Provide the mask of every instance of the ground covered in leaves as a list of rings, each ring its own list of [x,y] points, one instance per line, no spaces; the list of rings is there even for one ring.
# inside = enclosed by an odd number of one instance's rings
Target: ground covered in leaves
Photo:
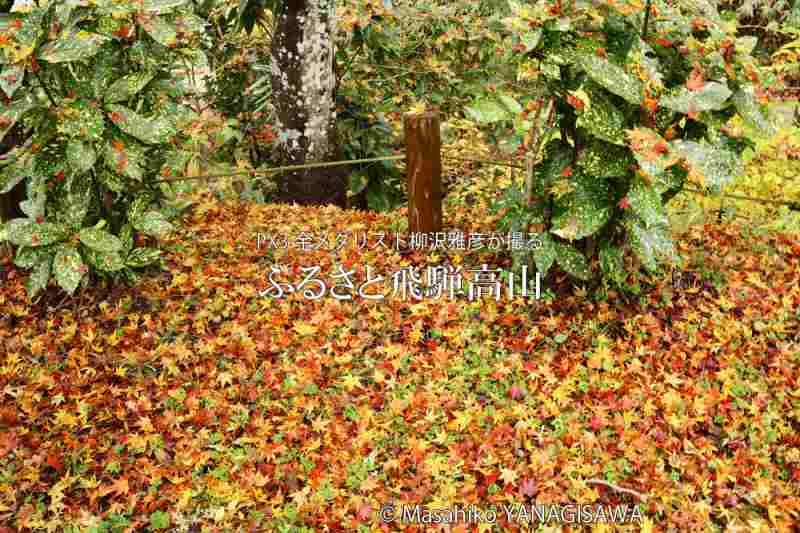
[[[600,479],[644,495],[642,524],[595,526],[593,530],[668,531],[789,531],[800,519],[800,249],[796,235],[760,234],[736,225],[692,227],[680,243],[688,265],[679,280],[654,278],[635,299],[568,289],[560,277],[547,277],[547,300],[359,300],[262,297],[272,264],[354,268],[367,265],[384,277],[409,264],[504,264],[494,251],[467,256],[348,247],[338,252],[257,249],[257,233],[281,234],[403,231],[405,214],[375,215],[336,209],[223,202],[199,195],[183,229],[165,242],[165,271],[152,270],[137,288],[99,287],[68,303],[50,292],[33,304],[27,303],[22,274],[6,261],[0,267],[0,531],[372,531],[401,529],[401,524],[380,524],[378,511],[385,502],[434,508],[473,504],[479,509],[529,503],[637,503],[637,497],[586,480]],[[478,213],[478,204],[446,213],[449,229],[491,232],[493,221]],[[519,527],[498,510],[497,524],[457,529],[503,531]]]

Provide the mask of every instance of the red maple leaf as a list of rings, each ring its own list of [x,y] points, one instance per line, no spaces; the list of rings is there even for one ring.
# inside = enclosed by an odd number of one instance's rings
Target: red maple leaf
[[[629,200],[628,200],[627,196],[621,199],[618,203],[618,207],[622,209],[628,209],[630,206]]]
[[[571,176],[573,172],[572,173],[572,168],[571,166],[567,166],[561,173],[562,176],[567,177]]]
[[[660,141],[654,145],[653,150],[657,153],[661,155],[668,153],[669,149],[666,143],[662,141]]]
[[[580,99],[571,95],[568,95],[567,98],[568,103],[574,107],[574,108],[579,110],[583,110],[585,106],[584,102]]]
[[[705,83],[704,77],[702,71],[696,65],[695,68],[691,73],[687,81],[686,85],[689,90],[694,91],[699,91],[704,87]]]

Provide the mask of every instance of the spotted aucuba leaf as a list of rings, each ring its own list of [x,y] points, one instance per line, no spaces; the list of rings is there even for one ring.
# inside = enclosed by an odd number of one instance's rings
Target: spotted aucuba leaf
[[[599,255],[599,264],[604,276],[620,284],[624,280],[626,275],[622,250],[618,247],[611,244],[608,240],[603,240],[600,246]]]
[[[142,21],[142,25],[146,32],[157,42],[167,47],[175,47],[177,44],[177,34],[175,24],[166,20],[164,17],[154,16]]]
[[[119,252],[106,252],[84,247],[83,254],[88,264],[99,270],[107,272],[116,272],[122,270],[126,265]]]
[[[683,113],[693,113],[714,110],[719,110],[726,106],[728,98],[733,94],[726,84],[711,81],[706,83],[700,90],[694,91],[690,90],[686,87],[682,87],[677,94],[662,97],[660,101],[661,105],[671,110]]]
[[[33,172],[33,166],[35,162],[34,156],[29,152],[23,152],[18,159],[15,160],[13,164],[4,167],[0,167],[0,194],[8,193],[15,186]]]
[[[141,181],[144,175],[143,164],[135,150],[129,145],[115,138],[111,143],[106,144],[103,150],[104,160],[108,168],[126,177],[139,181]]]
[[[146,266],[157,262],[162,253],[161,250],[150,248],[134,248],[125,260],[125,265],[134,268]]]
[[[53,264],[53,268],[56,281],[68,294],[73,294],[84,275],[88,270],[88,267],[84,264],[79,251],[74,246],[63,244],[57,247]]]
[[[667,220],[660,194],[651,186],[645,184],[643,180],[638,178],[633,180],[633,183],[627,195],[628,202],[633,211],[644,221],[645,226],[649,228],[658,225],[665,225]]]
[[[733,101],[738,112],[747,124],[754,128],[762,135],[769,137],[773,136],[777,131],[772,121],[765,117],[755,98],[752,85],[749,85],[736,91],[733,96]]]
[[[65,240],[68,235],[67,229],[64,225],[50,222],[40,222],[27,218],[17,218],[9,221],[6,226],[9,241],[13,244],[18,246],[35,247],[44,246]]]
[[[542,162],[536,167],[535,174],[537,178],[535,183],[536,193],[540,195],[544,193],[545,189],[550,186],[562,176],[562,172],[571,164],[574,158],[574,150],[568,143],[560,139],[552,139],[545,147]]]
[[[106,104],[122,102],[126,101],[141,91],[155,76],[153,72],[142,71],[132,73],[121,78],[116,81],[106,90],[104,100]]]
[[[135,229],[152,236],[162,237],[175,229],[160,212],[152,210],[146,212],[138,217],[131,219],[132,224]]]
[[[177,7],[183,6],[189,2],[189,0],[142,0],[141,4],[141,8],[143,11],[155,13],[164,13],[173,11]]]
[[[597,180],[592,177],[577,174],[573,176],[574,185],[574,191],[562,197],[555,202],[551,233],[568,240],[577,240],[593,234],[603,227],[610,218],[613,212],[613,205],[604,182]]]
[[[584,174],[598,178],[606,178],[626,175],[629,171],[629,167],[633,160],[631,156],[630,151],[625,148],[595,138],[590,140],[581,152],[576,163],[577,169]]]
[[[465,114],[472,119],[481,124],[489,124],[511,118],[510,114],[504,106],[492,99],[485,98],[475,102],[474,104],[465,107]]]
[[[674,153],[672,146],[655,131],[648,128],[635,128],[627,131],[631,150],[640,168],[640,172],[654,183],[660,180],[665,170],[669,167],[676,164],[680,161],[680,157]]]
[[[134,234],[133,227],[127,223],[123,225],[120,231],[119,238],[123,246],[123,253],[127,254],[132,249],[134,242],[133,236]]]
[[[4,65],[0,74],[0,88],[5,93],[8,98],[13,98],[13,96],[17,90],[23,83],[25,72],[25,67],[22,65]]]
[[[37,10],[25,14],[15,13],[4,14],[3,19],[0,23],[0,30],[7,34],[10,28],[14,28],[12,42],[2,48],[1,63],[13,63],[22,64],[36,49],[37,40],[43,35],[42,20],[45,10]]]
[[[53,255],[51,251],[50,253],[39,256],[37,262],[31,266],[33,270],[24,284],[29,298],[33,298],[42,290],[46,288],[51,275],[51,271],[53,262]]]
[[[37,105],[36,100],[31,93],[27,93],[9,103],[0,101],[0,141],[20,118],[23,114],[32,109]]]
[[[549,233],[543,233],[538,236],[542,243],[541,247],[533,251],[534,261],[538,272],[539,272],[544,276],[548,272],[555,260],[557,251],[556,243]]]
[[[587,88],[584,99],[584,106],[582,110],[577,111],[578,117],[577,126],[583,128],[597,138],[622,146],[626,146],[625,131],[625,116],[599,88]]]
[[[66,154],[67,162],[72,169],[78,173],[85,173],[94,167],[97,157],[96,151],[90,143],[79,139],[71,139],[67,145],[66,150]]]
[[[14,263],[17,267],[28,269],[33,267],[45,257],[48,256],[52,259],[54,252],[54,246],[45,246],[33,247],[19,246],[14,259]]]
[[[66,194],[59,198],[58,203],[59,207],[56,216],[58,221],[70,227],[76,228],[80,228],[88,212],[91,202],[91,181],[86,175],[82,175],[73,180],[71,189]]]
[[[587,53],[580,53],[575,56],[578,63],[591,79],[609,91],[621,97],[632,104],[639,105],[642,101],[643,84],[629,74],[621,67],[593,54]]]
[[[79,238],[84,245],[96,251],[109,253],[123,251],[123,244],[117,237],[101,229],[94,227],[88,227],[83,229],[79,233]]]
[[[689,178],[703,185],[718,188],[728,183],[743,173],[743,165],[739,156],[734,152],[706,144],[692,141],[676,140],[671,143],[677,153],[685,158],[689,166]]]
[[[147,144],[160,144],[168,142],[171,137],[176,133],[174,128],[167,119],[162,117],[154,118],[146,118],[139,115],[133,111],[119,104],[109,104],[105,107],[110,111],[110,116],[115,125],[128,134]]]
[[[79,100],[61,109],[59,113],[58,130],[63,135],[85,141],[97,141],[101,139],[106,127],[104,117],[101,111],[93,103],[86,100]]]
[[[122,193],[126,190],[127,186],[125,179],[117,173],[104,168],[98,171],[97,174],[98,180],[107,188],[111,191],[118,193]]]
[[[641,38],[637,37],[631,50],[629,57],[635,71],[641,81],[645,83],[650,83],[652,87],[662,90],[664,86],[662,69],[658,57],[650,46],[645,42]]]
[[[30,177],[27,183],[27,199],[19,204],[20,210],[30,218],[34,220],[44,216],[47,197],[46,180],[40,175],[35,175]]]
[[[138,194],[131,203],[128,209],[128,220],[131,221],[141,218],[148,209],[151,199],[149,195],[145,194]]]
[[[556,254],[556,260],[561,267],[569,274],[579,279],[584,280],[590,279],[591,275],[586,258],[577,250],[571,245],[559,242],[555,242]]]
[[[626,216],[623,220],[623,224],[627,230],[632,248],[647,270],[654,272],[658,269],[658,260],[663,259],[676,261],[678,260],[674,244],[670,235],[668,226],[655,226],[646,228],[636,216]]]
[[[81,30],[73,34],[63,35],[57,40],[49,43],[43,46],[39,54],[39,59],[52,63],[72,62],[90,58],[96,54],[104,43],[111,39],[102,35]]]

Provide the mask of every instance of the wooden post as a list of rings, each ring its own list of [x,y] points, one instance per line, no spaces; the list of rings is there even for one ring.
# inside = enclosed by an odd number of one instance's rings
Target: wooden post
[[[442,228],[442,194],[441,175],[442,169],[440,153],[440,127],[438,114],[432,111],[419,114],[404,114],[404,131],[406,147],[407,182],[409,199],[408,212],[408,231],[425,233],[430,232],[440,232]]]

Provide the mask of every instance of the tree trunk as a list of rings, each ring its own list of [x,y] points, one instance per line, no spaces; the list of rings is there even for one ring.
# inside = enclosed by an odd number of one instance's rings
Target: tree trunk
[[[342,153],[336,130],[335,86],[336,82],[334,70],[335,60],[333,38],[335,30],[335,0],[286,0],[280,3],[275,14],[276,26],[273,36],[271,52],[272,57],[271,76],[273,96],[277,117],[276,127],[282,156],[287,164],[301,164],[342,159]],[[347,204],[346,189],[350,168],[342,166],[297,171],[279,177],[277,200],[308,205],[336,204],[343,207]]]

